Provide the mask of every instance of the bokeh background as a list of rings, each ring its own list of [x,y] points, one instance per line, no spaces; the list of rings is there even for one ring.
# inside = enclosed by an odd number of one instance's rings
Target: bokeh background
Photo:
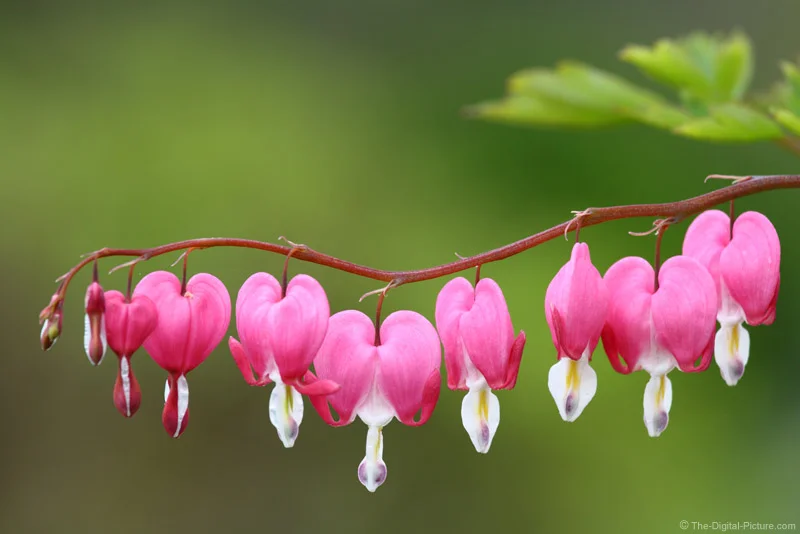
[[[503,286],[516,328],[527,331],[528,342],[516,391],[500,393],[503,420],[489,455],[477,455],[459,421],[461,394],[445,391],[431,421],[419,429],[393,423],[385,431],[388,482],[370,495],[355,478],[367,430],[359,422],[342,429],[327,428],[308,405],[299,440],[293,450],[284,450],[268,420],[268,390],[247,387],[223,346],[190,376],[192,421],[182,439],[170,440],[160,423],[164,374],[143,352],[133,359],[145,399],[133,420],[120,418],[111,401],[116,359],[110,353],[100,368],[90,368],[82,351],[82,293],[90,272],[78,276],[67,301],[63,336],[52,351],[40,352],[36,317],[56,286],[51,282],[87,252],[106,246],[143,247],[191,237],[236,236],[275,241],[280,235],[361,264],[393,269],[422,268],[495,247],[566,220],[571,211],[589,206],[675,200],[709,191],[708,173],[763,174],[798,172],[800,160],[773,145],[721,146],[688,141],[642,127],[586,132],[535,130],[469,121],[458,115],[461,106],[501,95],[505,78],[517,69],[575,58],[641,81],[636,70],[615,60],[621,46],[694,31],[741,28],[753,37],[757,54],[756,87],[765,88],[779,76],[778,61],[800,53],[800,4],[790,0],[489,2],[344,0],[336,2],[115,3],[33,2],[3,3],[0,15],[0,257],[2,366],[0,387],[0,531],[57,533],[230,532],[680,532],[679,521],[797,523],[800,518],[800,403],[797,386],[800,285],[792,274],[800,263],[796,192],[769,193],[739,202],[740,209],[764,210],[778,227],[783,243],[783,283],[775,326],[752,329],[752,356],[742,383],[728,389],[714,366],[700,376],[672,373],[674,400],[669,428],[659,440],[648,438],[640,414],[646,374],[615,375],[600,348],[594,357],[600,385],[595,399],[575,424],[562,423],[546,386],[547,371],[555,360],[541,304],[548,282],[569,255],[570,245],[559,239],[483,270]],[[233,294],[252,271],[279,273],[283,258],[253,251],[215,249],[192,254],[189,270],[218,274]],[[650,220],[610,223],[583,231],[601,272],[622,255],[651,255],[653,238],[630,238],[627,231],[648,229]],[[353,307],[372,313],[374,299],[358,304],[358,296],[379,284],[308,264],[292,263],[292,272],[306,271],[322,280],[335,311]],[[431,319],[441,280],[401,288],[388,296],[386,309],[413,308]],[[668,231],[664,243],[669,255],[679,251],[683,228]],[[176,257],[160,257],[138,272],[167,268]],[[123,288],[125,274],[103,276],[105,288]]]

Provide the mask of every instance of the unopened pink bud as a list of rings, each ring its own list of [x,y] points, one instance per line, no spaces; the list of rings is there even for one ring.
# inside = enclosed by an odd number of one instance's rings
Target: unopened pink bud
[[[107,345],[106,340],[105,321],[104,317],[105,311],[105,299],[103,289],[96,280],[88,286],[85,299],[85,328],[84,343],[87,356],[93,365],[98,365],[104,357]]]
[[[63,314],[60,304],[44,321],[43,327],[41,333],[40,338],[42,349],[46,351],[50,349],[57,340],[61,333],[63,321]]]

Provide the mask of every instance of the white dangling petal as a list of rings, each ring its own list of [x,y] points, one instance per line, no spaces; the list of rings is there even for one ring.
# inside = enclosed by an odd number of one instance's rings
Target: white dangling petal
[[[374,492],[386,480],[387,472],[387,468],[382,458],[383,449],[382,426],[369,425],[366,443],[366,454],[358,468],[358,477],[360,481],[370,492]]]
[[[127,417],[131,417],[131,396],[130,373],[129,361],[127,357],[122,357],[119,361],[120,378],[122,383]]]
[[[475,383],[468,380],[469,391],[462,401],[461,415],[463,425],[469,436],[477,452],[482,453],[488,452],[500,421],[500,412],[499,401],[489,387],[483,377]]]
[[[302,396],[293,386],[284,384],[279,380],[277,380],[270,396],[269,407],[270,421],[276,429],[279,437],[281,441],[286,448],[291,448],[294,444],[299,432],[299,426],[302,422],[304,407]]]
[[[177,381],[178,400],[177,405],[177,421],[176,430],[174,436],[176,438],[180,436],[184,417],[185,417],[188,410],[189,394],[188,382],[184,375],[180,375]]]
[[[589,353],[588,348],[577,362],[565,356],[550,368],[548,379],[548,388],[558,408],[559,413],[564,421],[573,422],[577,419],[596,393],[597,387],[597,374],[589,364]]]
[[[749,357],[750,340],[749,334],[741,323],[727,324],[723,323],[717,333],[715,339],[715,359],[720,369],[722,377],[729,386],[735,386],[742,376]]]
[[[644,422],[650,436],[657,437],[666,429],[669,421],[669,413],[672,402],[672,387],[671,382],[665,374],[660,375],[652,375],[646,386],[644,394]]]
[[[90,319],[88,314],[84,314],[85,323],[84,336],[84,345],[85,353],[91,364],[95,365],[91,358],[89,354],[90,350],[91,332],[91,326]]]
[[[166,404],[169,395],[170,389],[169,383],[169,379],[167,379],[165,383],[164,396],[164,403]]]
[[[90,354],[90,347],[92,336],[92,321],[88,314],[84,314],[85,323],[84,336],[84,345],[85,353],[90,362],[94,366],[99,365],[102,361],[107,350],[107,339],[105,325],[105,318],[103,314],[99,318],[99,326],[98,330],[100,339],[102,346],[102,353],[98,361],[94,362]]]

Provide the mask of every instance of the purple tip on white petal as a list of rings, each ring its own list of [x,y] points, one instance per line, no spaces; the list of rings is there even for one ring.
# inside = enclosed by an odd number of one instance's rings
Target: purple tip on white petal
[[[715,348],[714,355],[724,381],[730,386],[735,386],[743,375],[749,357],[750,339],[749,334],[740,322],[736,324],[723,324],[718,331],[715,338]]]
[[[651,437],[658,437],[667,427],[669,420],[669,411],[671,407],[672,399],[672,387],[671,382],[666,375],[654,375],[650,379],[645,389],[644,398],[644,423]]]
[[[561,415],[562,419],[567,422],[574,422],[580,415],[595,395],[597,388],[597,374],[588,363],[588,348],[581,359],[577,361],[564,357],[551,367],[548,377],[548,387]]]
[[[462,401],[462,422],[477,452],[487,454],[500,422],[500,412],[499,401],[489,388],[485,381],[481,379],[478,384],[472,384],[469,391]]]
[[[270,396],[269,408],[270,420],[276,430],[281,441],[286,448],[290,448],[294,445],[299,433],[299,426],[302,422],[304,407],[302,396],[293,386],[284,384],[277,379],[275,386]]]
[[[382,427],[372,425],[369,426],[366,444],[366,455],[360,464],[357,471],[359,480],[370,492],[373,492],[385,482],[387,474],[387,468],[382,459],[383,446],[382,431]]]

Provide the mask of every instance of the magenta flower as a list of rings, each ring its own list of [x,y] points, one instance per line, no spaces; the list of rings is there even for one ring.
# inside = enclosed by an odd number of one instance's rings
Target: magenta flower
[[[105,293],[106,311],[106,326],[108,345],[118,357],[118,372],[114,388],[113,398],[115,406],[123,416],[130,417],[135,414],[141,404],[141,391],[131,366],[131,358],[157,326],[158,316],[155,304],[146,296],[138,295],[129,300],[121,292],[112,290]]]
[[[268,273],[255,273],[245,281],[238,294],[236,305],[236,321],[241,343],[232,337],[228,340],[230,351],[246,382],[254,386],[263,386],[271,381],[276,383],[270,397],[269,407],[270,419],[285,447],[292,447],[298,435],[304,409],[302,395],[326,395],[338,390],[337,384],[330,381],[315,381],[308,369],[324,340],[330,315],[328,300],[322,287],[312,276],[297,275],[288,283],[285,297],[278,281]]]
[[[437,328],[444,346],[448,385],[452,390],[469,390],[462,402],[461,414],[464,427],[477,451],[481,453],[487,453],[499,424],[500,414],[499,402],[492,390],[514,388],[516,382],[525,341],[525,333],[521,331],[515,339],[513,326],[505,299],[501,289],[492,279],[486,278],[480,280],[474,289],[469,281],[460,277],[452,280],[443,287],[437,298],[435,315]]]
[[[157,327],[144,342],[144,347],[158,365],[170,373],[165,388],[165,404],[162,416],[162,422],[167,432],[173,437],[178,438],[187,427],[189,416],[189,392],[186,374],[201,364],[221,341],[227,329],[230,318],[230,297],[223,283],[210,274],[198,274],[189,279],[184,291],[179,280],[174,274],[164,271],[158,271],[149,274],[143,278],[134,291],[134,299],[139,296],[146,296],[155,304],[158,314]]]
[[[570,260],[560,269],[548,287],[545,299],[545,314],[557,352],[558,362],[551,367],[548,378],[548,387],[563,420],[570,422],[575,421],[594,396],[597,388],[597,375],[589,364],[605,323],[609,301],[609,295],[605,282],[591,261],[588,244],[576,243],[573,247]]]
[[[314,362],[316,372],[321,379],[329,379],[341,385],[341,389],[328,397],[311,397],[312,404],[326,423],[333,426],[348,425],[358,416],[368,427],[366,455],[358,467],[358,479],[372,493],[386,480],[387,469],[382,459],[383,445],[382,429],[395,417],[405,425],[416,426],[424,424],[431,415],[439,396],[441,349],[436,331],[427,319],[415,312],[399,311],[389,315],[380,327],[380,336],[376,339],[375,328],[371,320],[360,311],[348,310],[336,314],[330,318],[328,332]],[[340,416],[338,422],[332,418],[327,400]],[[421,415],[417,421],[413,418],[418,411]]]
[[[746,212],[737,217],[731,229],[729,215],[717,210],[711,210],[703,213],[694,220],[687,231],[683,246],[683,253],[696,259],[707,268],[714,280],[718,291],[718,306],[717,319],[721,325],[715,339],[715,359],[727,385],[734,386],[742,376],[749,357],[750,335],[742,326],[743,321],[750,325],[770,324],[774,321],[776,304],[780,283],[780,242],[775,228],[765,216],[756,212]]]
[[[105,321],[105,299],[103,289],[97,281],[94,281],[88,286],[85,298],[85,321],[84,344],[85,351],[90,362],[95,366],[101,363],[106,351],[107,345]]]
[[[626,374],[642,369],[652,375],[644,393],[644,422],[651,437],[658,437],[667,427],[672,399],[672,387],[667,375],[675,366],[685,373],[705,370],[710,362],[714,341],[714,332],[717,296],[713,280],[707,270],[691,257],[677,256],[665,261],[658,275],[659,287],[654,292],[654,270],[646,260],[636,257],[626,257],[613,264],[604,277],[611,298],[607,318],[602,334],[603,344],[612,366],[619,373]]]

